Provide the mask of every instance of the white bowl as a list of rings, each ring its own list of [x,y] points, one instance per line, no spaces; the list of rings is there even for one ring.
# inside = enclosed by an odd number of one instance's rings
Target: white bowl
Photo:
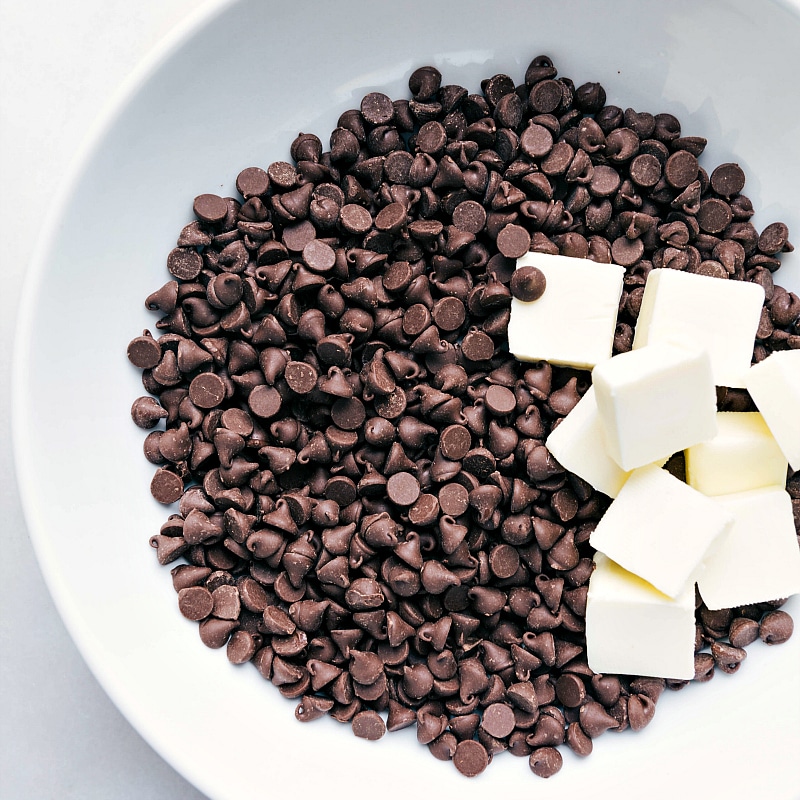
[[[129,422],[130,403],[142,390],[138,374],[125,359],[126,343],[155,319],[143,309],[143,297],[166,280],[165,257],[190,215],[192,197],[203,192],[231,193],[240,168],[288,158],[288,145],[299,131],[316,132],[325,142],[339,115],[372,89],[406,97],[408,74],[420,64],[435,63],[448,81],[478,90],[481,79],[502,71],[520,80],[531,57],[544,52],[553,57],[561,75],[604,83],[610,104],[678,115],[686,135],[707,136],[706,167],[737,160],[747,172],[756,228],[783,219],[798,236],[800,169],[795,155],[800,123],[795,80],[800,71],[800,12],[786,3],[711,0],[704,3],[477,2],[364,4],[346,1],[320,6],[254,1],[222,4],[174,39],[141,72],[131,91],[118,102],[55,210],[27,286],[15,352],[14,392],[15,453],[26,516],[43,570],[65,622],[91,668],[120,709],[160,754],[210,797],[228,800],[270,795],[272,788],[337,796],[402,798],[435,789],[481,799],[489,792],[533,793],[542,798],[582,791],[598,799],[690,797],[722,785],[729,800],[766,796],[778,800],[796,797],[797,720],[800,716],[800,636],[778,649],[756,644],[739,674],[663,696],[655,720],[644,733],[601,736],[590,759],[581,761],[565,750],[564,770],[548,783],[531,776],[526,761],[506,754],[472,782],[432,758],[408,730],[373,744],[358,740],[330,719],[304,726],[294,722],[293,707],[249,665],[238,669],[200,643],[195,625],[179,616],[167,569],[158,567],[148,541],[166,516],[147,492],[152,469],[141,455],[142,434]],[[800,257],[787,255],[779,277],[787,287],[800,291]],[[786,608],[800,610],[797,597]]]

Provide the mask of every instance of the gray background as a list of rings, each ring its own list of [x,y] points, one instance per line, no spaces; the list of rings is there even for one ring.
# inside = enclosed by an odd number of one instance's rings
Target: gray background
[[[116,709],[90,673],[63,626],[41,576],[22,516],[12,462],[9,377],[18,299],[36,241],[55,193],[67,174],[71,161],[101,112],[134,67],[172,29],[203,4],[197,0],[43,0],[34,3],[0,0],[0,245],[0,382],[0,514],[2,537],[0,552],[0,799],[5,800],[94,800],[202,800],[203,796],[179,776],[139,736]]]

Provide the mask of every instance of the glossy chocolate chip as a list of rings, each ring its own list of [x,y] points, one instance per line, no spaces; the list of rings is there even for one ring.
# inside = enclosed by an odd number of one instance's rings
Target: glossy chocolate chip
[[[511,292],[514,297],[524,302],[533,302],[537,300],[544,294],[546,287],[546,278],[543,272],[536,267],[530,266],[524,266],[515,270],[511,278],[510,285]]]

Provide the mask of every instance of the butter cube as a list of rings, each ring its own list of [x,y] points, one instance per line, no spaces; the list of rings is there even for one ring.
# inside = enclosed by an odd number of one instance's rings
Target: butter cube
[[[713,500],[704,496],[659,467],[651,465],[633,471],[590,537],[590,544],[626,569],[650,583],[658,590],[673,598],[681,594],[715,539],[727,531],[733,522],[731,516]]]
[[[800,350],[777,351],[749,370],[746,383],[750,394],[781,449],[794,470],[800,470]]]
[[[585,259],[529,252],[517,260],[517,268],[534,265],[544,273],[546,280],[546,292],[537,300],[529,303],[512,298],[508,335],[510,352],[520,361],[541,361],[587,369],[611,357],[618,308],[623,286],[624,268],[620,265],[600,263]]]
[[[755,283],[704,276],[667,268],[653,269],[648,275],[634,337],[633,348],[637,349],[669,340],[682,340],[709,351],[715,385],[743,388],[751,361],[756,333],[764,300],[764,289]]]
[[[787,471],[787,461],[759,412],[719,412],[717,416],[718,435],[714,439],[688,448],[685,452],[687,484],[708,496],[728,494],[771,486],[785,487]]]
[[[587,482],[595,489],[613,498],[617,496],[630,473],[623,470],[607,453],[602,426],[598,411],[594,388],[592,386],[546,440],[546,446],[561,465]]]
[[[711,549],[697,578],[699,592],[709,609],[716,610],[785,598],[800,591],[800,552],[794,527],[791,500],[787,492],[779,488],[768,488],[720,496],[713,499],[734,519],[732,527]]]
[[[716,435],[716,395],[708,355],[705,351],[665,342],[619,355],[596,366],[592,374],[596,398],[609,455],[626,471],[658,461],[699,442],[709,440]]]
[[[695,607],[694,582],[689,583],[677,598],[669,598],[638,577],[625,570],[599,551],[595,556],[595,569],[590,579],[586,611],[586,641],[588,666],[596,673],[626,674],[686,680],[694,677]]]

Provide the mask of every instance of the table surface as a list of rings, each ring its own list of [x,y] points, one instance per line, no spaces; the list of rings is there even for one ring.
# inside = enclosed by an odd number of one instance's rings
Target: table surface
[[[202,800],[203,796],[164,762],[130,726],[93,678],[66,631],[44,583],[30,543],[19,500],[10,447],[10,365],[18,299],[44,217],[72,159],[103,109],[132,70],[173,28],[203,4],[198,0],[86,0],[75,3],[50,0],[28,3],[0,0],[0,217],[4,224],[0,269],[4,312],[0,319],[0,376],[0,442],[0,516],[3,532],[0,580],[0,800],[95,800]]]

